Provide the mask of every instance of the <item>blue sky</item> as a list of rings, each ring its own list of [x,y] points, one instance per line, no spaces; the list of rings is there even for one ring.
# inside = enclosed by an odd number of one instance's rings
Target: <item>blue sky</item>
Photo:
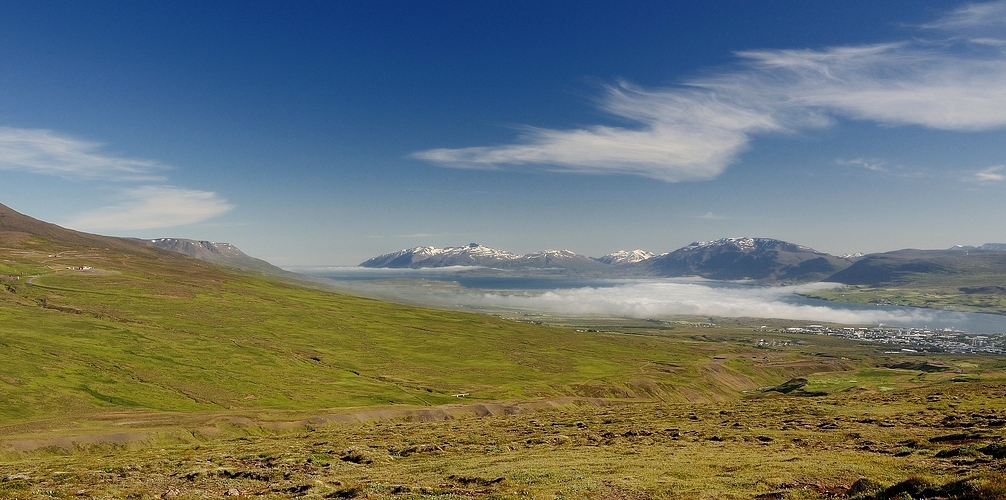
[[[619,249],[672,250],[693,241],[743,235],[781,238],[835,254],[1006,241],[1006,2],[886,1],[575,2],[276,2],[18,2],[5,2],[0,17],[0,202],[27,214],[73,228],[110,235],[207,239],[228,242],[279,265],[351,265],[377,254],[419,245],[450,246],[474,241],[520,253],[562,247],[595,257]]]

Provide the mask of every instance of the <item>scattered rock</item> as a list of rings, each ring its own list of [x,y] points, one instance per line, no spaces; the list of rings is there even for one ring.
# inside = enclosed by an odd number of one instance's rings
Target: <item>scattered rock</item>
[[[487,479],[476,477],[450,475],[448,478],[457,483],[465,485],[469,485],[488,486],[500,483],[505,480],[503,477],[499,477],[492,479]]]
[[[389,450],[392,453],[404,457],[417,453],[430,453],[443,451],[442,447],[436,444],[423,444],[419,445],[413,445],[399,450],[395,449]]]
[[[344,452],[340,458],[340,460],[347,462],[365,465],[373,463],[373,459],[365,454],[361,451],[356,449],[350,449]]]
[[[325,498],[339,498],[343,499],[356,498],[362,494],[362,490],[357,487],[347,487],[335,491],[325,495]]]
[[[854,482],[850,487],[847,494],[852,497],[863,495],[872,495],[884,489],[880,483],[867,478],[861,478]]]
[[[1006,445],[999,443],[993,443],[986,446],[977,450],[982,453],[990,456],[996,459],[1001,459],[1006,458]]]

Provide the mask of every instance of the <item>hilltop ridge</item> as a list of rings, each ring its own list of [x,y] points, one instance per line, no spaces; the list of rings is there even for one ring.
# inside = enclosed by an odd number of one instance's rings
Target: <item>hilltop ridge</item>
[[[158,248],[187,255],[197,259],[225,266],[277,275],[289,275],[290,273],[273,265],[266,261],[249,256],[232,244],[227,243],[176,238],[159,238],[148,240],[140,240],[148,243]]]
[[[0,203],[0,242],[7,244],[14,244],[23,242],[30,237],[38,237],[71,244],[114,249],[131,252],[144,252],[146,246],[127,239],[96,235],[65,228],[51,223],[39,220],[16,211]]]

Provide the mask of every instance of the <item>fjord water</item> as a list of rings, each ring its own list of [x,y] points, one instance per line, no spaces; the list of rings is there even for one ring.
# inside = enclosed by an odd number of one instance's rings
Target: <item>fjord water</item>
[[[950,329],[983,334],[1006,333],[1006,316],[911,307],[871,305],[832,302],[806,297],[801,293],[839,285],[819,283],[795,286],[771,287],[739,282],[727,282],[688,278],[654,279],[606,279],[559,276],[508,276],[490,275],[464,268],[410,270],[398,269],[326,268],[299,271],[325,279],[335,287],[383,299],[427,306],[486,311],[501,310],[579,316],[599,315],[644,318],[662,318],[685,315],[692,316],[751,317],[788,319],[806,322],[825,322],[855,325],[884,325],[915,328]]]

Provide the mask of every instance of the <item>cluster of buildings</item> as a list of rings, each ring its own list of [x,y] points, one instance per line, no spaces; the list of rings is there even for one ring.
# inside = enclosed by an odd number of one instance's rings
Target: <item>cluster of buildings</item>
[[[1006,354],[1006,335],[994,335],[978,334],[950,329],[906,328],[890,326],[864,327],[828,327],[820,325],[810,325],[802,327],[792,327],[783,329],[767,330],[765,326],[759,330],[783,333],[801,333],[836,336],[856,340],[890,345],[889,353],[909,353],[919,352],[971,354]]]

